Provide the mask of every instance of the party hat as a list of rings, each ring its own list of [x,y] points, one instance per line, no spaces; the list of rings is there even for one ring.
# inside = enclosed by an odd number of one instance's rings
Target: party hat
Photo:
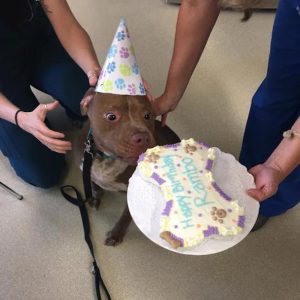
[[[123,18],[120,22],[107,56],[100,75],[98,81],[95,91],[103,93],[109,93],[123,95],[146,95],[144,86],[138,65],[137,65],[133,46],[132,45],[127,27]]]

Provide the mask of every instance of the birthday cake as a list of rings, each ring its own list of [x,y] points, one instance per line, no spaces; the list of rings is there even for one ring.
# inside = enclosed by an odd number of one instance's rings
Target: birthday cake
[[[237,235],[243,230],[245,222],[244,208],[240,206],[237,199],[233,199],[220,188],[213,175],[213,165],[218,162],[215,159],[215,149],[210,147],[203,143],[188,139],[172,145],[159,146],[149,149],[140,156],[137,168],[143,179],[159,187],[163,195],[165,201],[165,205],[160,217],[160,237],[165,240],[174,248],[182,247],[186,248],[196,246],[208,238],[225,237]]]

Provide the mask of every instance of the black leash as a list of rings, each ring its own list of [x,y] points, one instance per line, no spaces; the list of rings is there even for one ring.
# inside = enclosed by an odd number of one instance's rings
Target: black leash
[[[88,201],[91,200],[92,195],[91,180],[91,174],[90,176],[91,168],[95,151],[94,147],[95,147],[93,139],[91,132],[89,132],[85,146],[86,146],[84,152],[83,168],[82,172],[84,189],[86,200],[84,201]]]
[[[61,192],[65,199],[75,205],[79,207],[80,212],[83,226],[84,230],[84,236],[85,240],[88,245],[91,254],[93,258],[93,268],[92,272],[95,277],[95,287],[97,298],[99,300],[101,300],[100,287],[101,285],[106,295],[107,299],[112,300],[109,293],[102,278],[94,253],[93,245],[90,236],[90,225],[87,210],[85,204],[92,196],[91,185],[90,172],[92,164],[93,158],[93,153],[92,148],[93,142],[91,133],[89,134],[87,140],[86,147],[84,152],[83,173],[83,177],[84,189],[86,198],[84,201],[79,191],[75,187],[70,185],[66,185],[61,187]],[[67,190],[75,192],[76,198],[71,196],[65,191]]]

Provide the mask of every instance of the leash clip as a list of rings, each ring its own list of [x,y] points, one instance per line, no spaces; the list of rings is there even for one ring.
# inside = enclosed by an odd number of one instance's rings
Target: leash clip
[[[85,149],[84,151],[91,155],[92,158],[94,158],[94,155],[92,151],[91,152],[92,146],[92,145],[89,139],[84,143],[85,145]]]

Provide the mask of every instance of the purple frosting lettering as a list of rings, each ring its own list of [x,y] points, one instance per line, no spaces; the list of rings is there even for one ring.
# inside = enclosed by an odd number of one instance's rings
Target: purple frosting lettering
[[[162,213],[162,215],[169,216],[170,214],[171,209],[173,205],[173,200],[170,200],[166,202],[166,205]]]
[[[231,197],[230,197],[219,187],[215,181],[214,182],[213,180],[212,185],[215,189],[220,195],[220,196],[224,198],[225,200],[230,201],[232,200]]]
[[[139,157],[138,162],[144,161],[145,155],[145,153],[142,153]]]
[[[209,159],[208,158],[207,163],[205,169],[209,171],[212,169],[213,165],[213,160]]]
[[[245,216],[239,216],[238,222],[238,226],[241,228],[244,228],[245,224]]]
[[[218,229],[217,227],[209,226],[208,226],[207,230],[204,230],[203,232],[205,237],[208,237],[212,235],[217,235],[219,234]]]
[[[165,181],[165,180],[161,178],[158,174],[154,172],[151,177],[152,178],[160,185],[162,185]]]
[[[171,238],[180,242],[180,244],[181,248],[184,244],[184,243],[183,239],[178,237],[172,233],[171,234]]]
[[[163,146],[166,148],[178,148],[179,144],[180,143],[175,143],[177,144],[170,144]]]
[[[211,147],[207,144],[203,142],[199,141],[198,142],[199,144],[207,148],[209,148]]]

